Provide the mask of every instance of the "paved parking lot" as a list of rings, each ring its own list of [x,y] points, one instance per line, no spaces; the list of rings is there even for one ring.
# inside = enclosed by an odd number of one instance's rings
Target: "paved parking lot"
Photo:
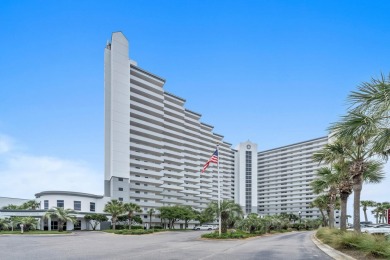
[[[169,259],[269,259],[332,259],[317,248],[310,238],[313,232],[296,232],[265,236],[243,240],[228,240],[221,241],[200,239],[200,235],[208,232],[198,231],[190,231],[186,232],[167,232],[138,236],[127,236],[110,234],[102,232],[77,232],[71,235],[0,235],[0,259],[128,259],[156,259],[160,260]]]

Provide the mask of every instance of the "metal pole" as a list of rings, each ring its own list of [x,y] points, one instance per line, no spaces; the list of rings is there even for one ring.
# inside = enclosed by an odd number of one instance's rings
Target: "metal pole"
[[[218,182],[218,203],[219,219],[219,236],[221,236],[221,224],[222,226],[221,219],[221,207],[220,188],[220,171],[219,166],[220,158],[219,149],[219,145],[217,145],[217,153],[218,157],[217,166]]]

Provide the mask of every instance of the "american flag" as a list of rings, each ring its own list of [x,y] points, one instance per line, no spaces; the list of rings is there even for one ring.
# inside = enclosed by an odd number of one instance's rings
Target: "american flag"
[[[201,172],[203,173],[207,168],[211,162],[214,163],[218,163],[218,150],[215,150],[215,151],[212,155],[211,157],[206,163],[203,167],[203,168]]]

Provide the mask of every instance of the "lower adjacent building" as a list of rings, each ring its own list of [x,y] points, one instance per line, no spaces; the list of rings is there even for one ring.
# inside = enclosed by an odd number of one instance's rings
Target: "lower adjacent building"
[[[317,209],[310,208],[310,203],[315,197],[309,184],[315,177],[316,171],[320,166],[312,161],[312,155],[328,142],[328,137],[323,137],[264,151],[259,151],[257,144],[250,141],[241,143],[234,150],[231,144],[225,141],[223,136],[213,132],[213,126],[202,121],[202,115],[189,109],[185,105],[186,100],[164,90],[165,79],[139,67],[137,63],[129,58],[129,42],[121,32],[115,32],[104,50],[105,134],[105,146],[104,195],[95,195],[77,192],[53,191],[45,191],[36,194],[36,200],[42,204],[38,211],[26,213],[41,219],[40,229],[56,229],[55,220],[42,220],[43,212],[54,206],[74,209],[79,219],[78,225],[67,224],[67,229],[89,229],[82,216],[91,213],[103,213],[104,205],[111,199],[139,204],[142,208],[141,219],[148,219],[147,210],[164,206],[187,205],[199,210],[205,209],[209,203],[218,199],[218,176],[221,182],[221,198],[234,200],[241,205],[245,214],[254,213],[269,215],[287,213],[299,214],[303,218],[316,218],[320,215]],[[211,164],[204,174],[200,172],[204,164],[219,145],[219,176],[215,164]],[[15,211],[0,210],[0,217],[19,213]],[[156,224],[161,220],[154,217],[151,221]],[[8,200],[0,198],[3,204]],[[24,200],[14,202],[22,204]],[[178,227],[183,224],[179,222]]]

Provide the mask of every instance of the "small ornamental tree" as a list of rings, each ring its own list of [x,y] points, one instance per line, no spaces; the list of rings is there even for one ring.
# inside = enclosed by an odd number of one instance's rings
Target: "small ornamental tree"
[[[87,214],[89,215],[85,215],[84,218],[87,222],[88,221],[91,226],[92,230],[96,230],[96,228],[101,222],[108,221],[108,217],[102,214]]]
[[[110,201],[105,205],[104,212],[111,214],[111,219],[113,226],[113,230],[115,230],[116,226],[117,219],[119,215],[121,215],[126,212],[124,208],[123,203],[117,200],[114,199]]]
[[[191,207],[192,206],[181,206],[180,215],[181,215],[180,218],[181,219],[185,221],[185,229],[187,229],[188,223],[188,221],[192,220],[196,218],[196,215],[194,211]]]
[[[10,220],[7,218],[0,218],[0,231],[3,230],[8,230],[11,225]]]
[[[70,214],[75,212],[71,209],[65,209],[61,207],[53,207],[55,208],[49,210],[45,213],[44,218],[52,218],[57,219],[58,223],[58,231],[61,232],[63,231],[63,225],[68,221],[73,222],[71,223],[76,223],[77,219],[77,216]]]
[[[142,211],[141,207],[138,205],[134,203],[125,203],[124,206],[124,208],[127,213],[128,217],[129,229],[131,229],[132,221],[133,218],[135,217],[135,213],[141,213]]]

